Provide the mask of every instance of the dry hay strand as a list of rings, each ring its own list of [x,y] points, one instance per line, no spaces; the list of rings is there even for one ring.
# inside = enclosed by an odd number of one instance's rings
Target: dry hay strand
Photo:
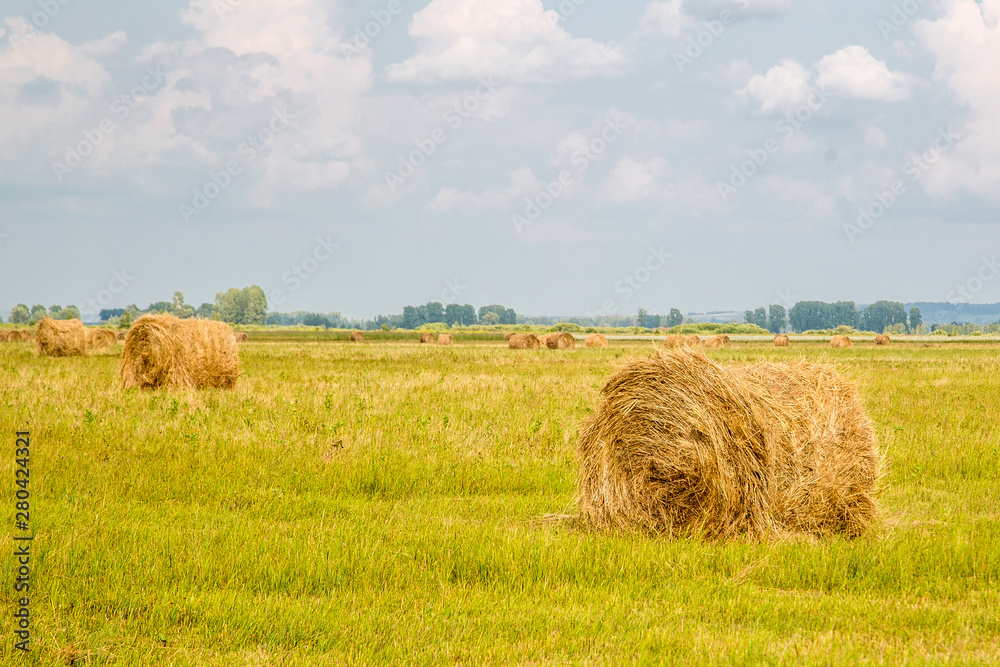
[[[560,332],[546,335],[545,340],[545,346],[550,349],[567,349],[571,350],[575,349],[576,344],[574,336],[567,332]]]
[[[365,338],[364,339],[364,334],[360,331],[353,331],[350,335],[350,341],[355,342],[364,342]]]
[[[201,319],[179,319],[170,315],[145,315],[136,320],[126,338],[120,369],[121,385],[124,389],[132,388],[151,389],[166,387],[173,389],[231,388],[235,385],[239,372],[239,357],[238,348],[232,329],[223,322]]]
[[[609,344],[607,338],[601,334],[592,334],[586,337],[584,345],[587,347],[606,348]]]
[[[698,352],[681,349],[634,361],[612,376],[604,387],[597,412],[585,422],[577,449],[580,458],[578,506],[582,518],[599,529],[615,529],[670,536],[700,535],[710,539],[743,536],[753,539],[779,538],[795,533],[861,535],[879,518],[880,510],[875,498],[882,463],[871,424],[858,399],[855,387],[829,366],[803,363],[763,363],[747,366],[722,367]]]
[[[434,334],[427,332],[420,334],[419,341],[422,345],[426,343],[433,344],[434,342]]]
[[[439,334],[437,341],[439,345],[452,345],[453,341],[453,335],[449,334]]]
[[[508,345],[509,349],[540,349],[542,346],[537,337],[534,334],[529,333],[525,334],[513,334],[508,341]]]
[[[37,354],[57,357],[85,355],[90,348],[88,331],[79,319],[61,320],[56,320],[49,318],[43,318],[38,324],[35,342]]]
[[[704,342],[705,348],[720,348],[725,346],[729,343],[728,336],[709,336]]]
[[[236,342],[240,343],[248,341],[249,337],[247,333],[241,331],[237,332],[233,332],[233,337]]]
[[[509,340],[514,334],[514,332],[505,332],[503,335],[505,341],[509,341]]]
[[[789,336],[785,335],[776,335],[773,340],[773,345],[776,347],[790,347],[790,340]]]
[[[104,348],[113,346],[117,344],[118,338],[114,331],[106,329],[93,329],[88,331],[88,342],[90,349]]]
[[[838,335],[833,337],[829,343],[830,347],[837,348],[848,348],[853,346],[852,342],[850,338],[842,335]]]
[[[671,334],[666,336],[661,345],[665,348],[675,348],[679,347],[683,345],[683,341],[685,337],[680,335],[675,334]]]
[[[127,335],[127,331],[120,331],[118,332],[117,333],[117,339],[120,341],[126,340],[125,339]]]
[[[890,342],[890,337],[887,335],[879,334],[875,336],[875,345],[888,345]]]

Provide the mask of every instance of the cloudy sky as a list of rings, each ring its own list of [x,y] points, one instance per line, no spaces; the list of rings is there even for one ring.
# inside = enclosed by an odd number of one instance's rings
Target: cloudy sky
[[[19,302],[109,307],[167,299],[178,289],[195,305],[230,287],[258,284],[268,292],[271,310],[336,311],[363,318],[432,300],[504,304],[526,314],[569,314],[726,310],[802,299],[1000,302],[1000,0],[874,0],[679,0],[615,3],[592,0],[164,0],[151,4],[112,0],[5,0],[0,21],[0,312]]]

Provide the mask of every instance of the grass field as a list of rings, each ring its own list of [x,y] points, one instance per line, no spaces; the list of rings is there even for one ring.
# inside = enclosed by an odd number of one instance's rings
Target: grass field
[[[994,344],[858,346],[844,351],[809,342],[778,350],[765,343],[741,343],[707,354],[723,362],[805,358],[830,362],[857,381],[890,465],[881,498],[887,517],[877,532],[859,540],[802,540],[770,544],[718,543],[594,534],[557,515],[574,512],[576,437],[607,376],[626,359],[651,352],[650,343],[615,342],[606,350],[510,352],[499,343],[468,341],[447,348],[404,342],[348,343],[277,340],[243,344],[243,374],[235,391],[121,393],[116,385],[119,347],[85,358],[37,358],[30,344],[0,344],[0,431],[3,435],[4,603],[0,660],[3,664],[256,665],[629,662],[650,663],[988,663],[1000,660],[1000,346]],[[16,655],[13,636],[14,432],[29,427],[32,440],[32,654]]]

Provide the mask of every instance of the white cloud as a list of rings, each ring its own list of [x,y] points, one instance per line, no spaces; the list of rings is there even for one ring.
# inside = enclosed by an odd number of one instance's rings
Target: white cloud
[[[756,75],[747,82],[746,86],[737,92],[738,97],[745,99],[754,99],[759,103],[761,112],[770,113],[776,110],[785,111],[792,110],[806,102],[811,94],[809,82],[810,74],[806,68],[792,60],[786,60],[771,68],[763,75]]]
[[[890,71],[884,62],[876,59],[863,46],[851,45],[824,57],[815,66],[817,72],[816,85],[838,96],[893,102],[901,101],[908,98],[916,79],[904,73]]]
[[[618,160],[600,187],[600,194],[604,199],[614,202],[632,202],[656,198],[659,193],[661,179],[669,173],[669,167],[666,160],[658,157],[642,162],[630,157],[623,157]]]
[[[651,2],[647,4],[645,12],[641,20],[641,27],[643,34],[664,35],[670,37],[677,37],[685,31],[692,25],[692,21],[683,11],[684,0],[667,0],[663,2]]]
[[[516,199],[538,190],[541,186],[540,182],[533,174],[529,167],[524,166],[509,172],[510,183],[505,187],[488,189],[480,193],[469,191],[463,192],[455,188],[442,188],[434,198],[426,205],[425,210],[435,213],[449,213],[456,209],[462,212],[469,213],[485,209],[494,209],[509,208]]]
[[[544,10],[540,0],[433,0],[429,5],[414,15],[409,31],[419,45],[416,55],[406,61],[388,66],[385,73],[390,80],[423,83],[494,76],[508,83],[541,83],[619,74],[628,60],[618,48],[601,44],[590,39],[571,37],[558,23],[558,13]]]
[[[1000,0],[951,0],[945,4],[945,16],[935,21],[921,20],[914,23],[914,32],[923,47],[936,58],[933,79],[947,86],[957,102],[968,107],[972,116],[966,127],[959,132],[962,138],[955,147],[943,154],[925,174],[922,183],[930,193],[945,196],[962,190],[996,201],[1000,201],[1000,127],[996,122],[1000,114],[1000,30]]]
[[[684,10],[692,15],[703,17],[718,17],[721,12],[727,10],[731,11],[736,18],[765,17],[776,16],[788,13],[798,5],[807,4],[815,0],[798,1],[792,0],[684,0]]]

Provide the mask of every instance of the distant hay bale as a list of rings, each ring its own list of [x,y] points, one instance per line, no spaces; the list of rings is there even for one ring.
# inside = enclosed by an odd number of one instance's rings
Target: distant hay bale
[[[106,329],[93,329],[88,331],[88,342],[90,349],[94,349],[115,346],[119,340],[114,331]]]
[[[675,348],[683,346],[685,337],[676,334],[666,335],[665,339],[661,343],[664,348]]]
[[[509,341],[509,340],[514,333],[515,332],[505,332],[503,336],[505,341]]]
[[[853,346],[852,342],[850,338],[842,335],[838,335],[833,337],[829,343],[830,347],[837,348],[848,348]]]
[[[601,334],[592,334],[586,337],[584,345],[587,347],[604,348],[609,346],[607,338]]]
[[[542,347],[537,337],[534,334],[529,333],[525,334],[513,334],[508,341],[509,349],[539,349]]]
[[[879,334],[875,336],[875,345],[888,345],[890,342],[890,337],[887,335]]]
[[[10,331],[6,330],[0,329],[0,342],[2,342],[6,341],[9,335]]]
[[[419,342],[422,344],[428,343],[433,345],[434,341],[434,336],[431,332],[420,333]]]
[[[150,389],[165,387],[173,389],[231,388],[235,385],[239,372],[239,351],[232,329],[224,322],[202,319],[181,319],[168,315],[144,315],[134,322],[126,339],[120,368],[121,386],[125,389],[133,388]]]
[[[118,331],[117,334],[117,339],[120,341],[126,340],[125,339],[127,335],[127,331]]]
[[[565,332],[559,332],[546,335],[545,346],[550,349],[567,349],[574,350],[576,345],[575,338],[572,334]]]
[[[56,357],[85,355],[89,349],[89,340],[88,331],[79,319],[61,320],[56,320],[49,318],[43,318],[38,324],[35,341],[37,354]]]
[[[729,344],[728,336],[709,336],[704,342],[705,348],[720,348],[725,346]]]
[[[689,347],[697,347],[702,345],[702,340],[698,335],[692,334],[684,337],[685,341],[685,345]]]
[[[365,338],[364,339],[364,334],[360,331],[353,331],[350,335],[350,341],[355,342],[364,342]]]
[[[547,343],[548,339],[552,334],[545,334],[537,336],[540,346],[544,348],[547,347]]]
[[[776,347],[790,347],[790,340],[789,336],[785,335],[776,335],[773,340],[773,345]]]
[[[443,334],[439,334],[437,342],[440,345],[452,345],[453,341],[453,337],[452,334],[447,334],[441,333]]]
[[[6,332],[6,342],[28,342],[32,340],[32,334],[29,330],[21,329],[16,329]]]
[[[874,496],[882,463],[871,422],[862,409],[855,387],[827,365],[762,363],[748,366],[721,367],[697,351],[679,349],[632,362],[610,378],[602,390],[599,408],[584,424],[578,446],[579,462],[578,506],[581,516],[595,527],[671,536],[690,534],[712,538],[747,537],[768,539],[794,533],[862,535],[880,516]]]
[[[240,331],[238,331],[233,333],[234,340],[238,343],[247,342],[249,338],[247,333]]]

